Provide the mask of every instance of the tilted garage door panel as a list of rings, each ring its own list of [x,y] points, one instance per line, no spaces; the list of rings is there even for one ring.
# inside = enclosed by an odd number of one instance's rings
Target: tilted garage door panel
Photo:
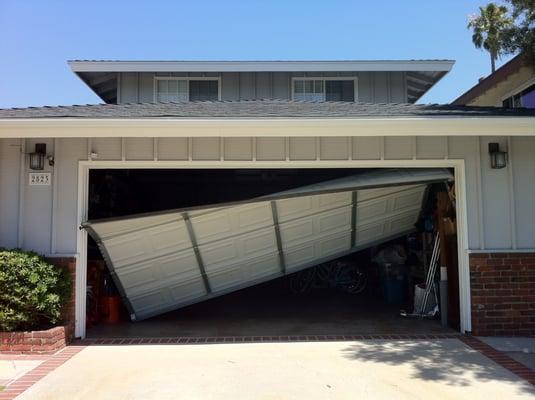
[[[205,245],[199,246],[199,248],[203,261],[208,272],[250,260],[268,254],[277,253],[277,248],[275,234],[273,228],[268,228],[260,231],[212,243]]]
[[[317,264],[317,260],[325,260],[333,255],[346,253],[350,248],[351,236],[350,232],[341,232],[327,237],[317,239],[312,241],[308,241],[292,246],[285,247],[284,250],[287,272],[293,272]]]
[[[104,239],[109,256],[114,260],[115,267],[118,268],[122,266],[140,262],[144,260],[151,259],[166,255],[171,252],[176,252],[192,246],[189,237],[184,221],[180,221],[130,233],[119,236],[115,236],[109,239]]]
[[[128,298],[135,313],[135,319],[139,320],[171,310],[176,309],[176,304],[187,303],[206,295],[202,280],[194,280],[178,285],[169,285],[165,288],[146,292],[142,295],[135,295]]]
[[[248,282],[255,282],[260,280],[265,277],[272,276],[281,276],[281,271],[278,260],[277,254],[269,254],[262,257],[256,257],[241,264],[237,264],[229,266],[225,269],[221,269],[209,272],[210,283],[214,293],[224,292],[235,287],[239,287]]]
[[[181,252],[161,257],[118,269],[116,271],[121,280],[124,287],[129,293],[136,294],[144,291],[160,289],[170,284],[202,279],[196,260],[193,249],[189,249]]]
[[[191,219],[198,245],[203,244],[229,237],[238,235],[273,225],[273,219],[271,209],[269,203],[257,203],[250,205],[238,206],[219,209],[217,212],[196,216],[192,214]]]
[[[314,196],[310,196],[286,199],[277,201],[277,209],[279,222],[283,223],[289,221],[307,216],[312,214],[337,208],[351,205],[352,198],[350,192],[343,193],[337,193]]]
[[[385,170],[352,176],[277,193],[245,202],[180,210],[85,223],[84,226],[98,243],[132,318],[139,320],[297,271],[385,241],[411,231],[418,218],[428,183],[452,178],[448,170]]]
[[[131,219],[115,218],[98,223],[99,237],[102,240],[115,236],[122,235],[132,232],[148,229],[152,227],[157,227],[163,225],[182,221],[182,217],[180,213],[171,213],[154,214],[150,216],[139,216]]]

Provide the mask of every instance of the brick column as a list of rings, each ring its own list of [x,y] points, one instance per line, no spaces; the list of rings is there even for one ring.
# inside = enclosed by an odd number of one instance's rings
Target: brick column
[[[530,336],[535,335],[535,253],[475,253],[469,255],[470,263],[471,297],[472,309],[472,334],[483,336]]]
[[[71,296],[65,307],[64,312],[64,322],[66,326],[66,337],[67,341],[71,341],[74,337],[75,331],[75,303],[76,295],[75,291],[76,279],[76,259],[73,257],[66,257],[64,258],[47,258],[48,262],[58,267],[66,269],[69,273],[71,277],[71,283],[72,287]]]

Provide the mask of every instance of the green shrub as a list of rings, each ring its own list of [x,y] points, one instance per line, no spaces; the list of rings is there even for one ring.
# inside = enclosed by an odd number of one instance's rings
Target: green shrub
[[[61,321],[63,307],[70,297],[71,289],[71,281],[68,272],[64,269],[56,267],[48,263],[36,253],[17,250],[10,250],[0,249],[0,331],[31,330],[46,329]]]

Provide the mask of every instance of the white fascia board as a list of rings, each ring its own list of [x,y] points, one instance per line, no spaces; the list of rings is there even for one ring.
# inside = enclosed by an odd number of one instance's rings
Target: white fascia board
[[[73,72],[334,72],[357,71],[419,71],[446,72],[450,71],[455,61],[451,60],[408,60],[404,61],[390,60],[364,60],[360,61],[69,61],[68,64]]]
[[[275,137],[366,136],[535,136],[535,117],[476,117],[472,118],[462,117],[436,117],[432,118],[381,118],[339,119],[180,119],[82,119],[69,118],[49,119],[0,119],[0,138],[79,137],[260,137],[271,136]]]

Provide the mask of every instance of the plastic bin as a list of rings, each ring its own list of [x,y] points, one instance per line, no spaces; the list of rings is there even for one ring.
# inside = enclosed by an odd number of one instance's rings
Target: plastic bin
[[[398,304],[404,302],[404,290],[405,284],[404,280],[388,278],[383,280],[383,287],[384,297],[387,303],[392,304]]]

